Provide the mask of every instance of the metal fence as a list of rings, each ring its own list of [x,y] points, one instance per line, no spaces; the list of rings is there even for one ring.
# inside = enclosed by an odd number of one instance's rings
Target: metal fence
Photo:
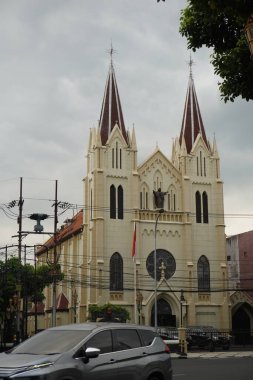
[[[201,349],[210,349],[214,350],[223,349],[240,349],[253,350],[253,330],[247,329],[226,330],[224,329],[216,329],[212,327],[205,326],[192,326],[186,328],[186,337],[188,344],[188,350]],[[178,329],[171,327],[160,327],[157,332],[164,338],[168,337],[173,346],[173,340],[178,341]],[[212,346],[208,343],[212,342],[214,343]]]

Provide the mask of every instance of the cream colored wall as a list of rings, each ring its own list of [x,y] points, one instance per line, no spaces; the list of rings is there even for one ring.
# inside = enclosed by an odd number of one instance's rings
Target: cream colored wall
[[[157,226],[157,248],[167,249],[176,259],[176,271],[170,280],[161,280],[157,287],[157,298],[163,297],[171,305],[172,313],[176,315],[178,326],[180,317],[180,289],[197,290],[197,263],[200,256],[204,254],[209,259],[211,272],[211,287],[222,286],[227,282],[226,254],[224,226],[223,184],[219,177],[219,159],[217,155],[213,156],[205,147],[201,138],[197,139],[192,154],[188,155],[175,143],[173,161],[177,167],[158,149],[140,166],[136,168],[136,149],[135,144],[127,146],[117,126],[113,131],[106,147],[102,147],[98,131],[91,129],[87,159],[87,175],[84,181],[84,225],[83,234],[64,246],[61,260],[64,270],[73,280],[77,278],[82,280],[80,286],[75,285],[78,293],[77,321],[82,322],[88,319],[88,306],[94,303],[101,305],[109,302],[126,307],[130,313],[132,322],[136,320],[135,268],[138,272],[137,283],[143,294],[142,323],[150,324],[151,311],[154,304],[154,281],[148,274],[146,268],[146,258],[154,249],[156,214],[153,201],[153,190],[161,185],[163,191],[176,188],[176,212],[166,212],[167,205],[165,201],[165,213],[160,216]],[[191,325],[198,324],[206,324],[229,329],[228,295],[222,292],[203,294],[193,291],[184,293],[187,304],[183,311],[184,323]],[[120,252],[124,263],[124,292],[109,292],[109,271],[110,257],[115,252]],[[124,187],[124,220],[110,219],[110,184]],[[207,192],[209,207],[209,224],[195,223],[195,194],[197,190]],[[112,150],[117,144],[122,151],[122,169],[112,168]],[[197,176],[196,171],[196,158],[201,151],[206,162],[206,176]],[[131,258],[133,227],[135,221],[137,227],[136,266]],[[148,210],[140,210],[140,193],[144,188],[148,195]],[[72,294],[73,288],[73,286],[59,285],[57,292],[64,289],[73,308]],[[46,302],[50,305],[50,291]],[[93,285],[89,286],[91,279],[95,279]],[[73,320],[72,308],[69,319]],[[103,289],[99,287],[103,282]],[[74,254],[77,250],[79,255]]]
[[[226,253],[224,224],[223,185],[221,180],[217,176],[217,159],[213,158],[203,145],[200,138],[195,145],[193,155],[199,156],[200,150],[206,163],[206,176],[197,176],[196,165],[196,161],[194,157],[187,162],[187,174],[189,178],[187,186],[190,191],[191,199],[189,206],[193,216],[192,220],[191,235],[192,246],[188,259],[193,262],[192,270],[194,278],[197,278],[197,262],[200,256],[204,254],[208,259],[210,264],[211,286],[214,289],[219,289],[226,288],[227,280]],[[208,297],[197,293],[193,294],[189,309],[188,320],[190,325],[203,324],[207,324],[224,328],[229,328],[228,294],[225,292],[211,292]],[[195,194],[197,190],[201,192],[206,191],[208,195],[209,220],[209,224],[195,223]],[[197,280],[194,285],[197,287]]]
[[[179,292],[182,287],[197,289],[197,262],[202,253],[210,260],[211,281],[221,284],[226,281],[227,275],[225,264],[225,240],[223,214],[223,196],[222,183],[217,176],[217,158],[212,157],[209,151],[205,148],[200,138],[195,145],[196,155],[201,151],[206,161],[206,175],[203,179],[196,175],[196,156],[192,155],[183,157],[182,152],[178,151],[181,156],[178,161],[182,175],[165,156],[157,149],[137,170],[132,165],[133,152],[126,147],[118,131],[113,131],[108,146],[104,148],[95,148],[101,153],[91,154],[93,159],[88,159],[93,165],[89,172],[85,181],[85,203],[89,205],[89,196],[91,187],[94,196],[93,205],[100,209],[93,216],[93,220],[89,222],[89,210],[84,218],[87,225],[87,241],[84,248],[88,257],[92,251],[88,267],[93,269],[94,276],[102,275],[109,282],[109,264],[111,255],[115,252],[120,252],[124,261],[124,285],[125,291],[116,295],[109,292],[108,288],[101,290],[87,289],[86,308],[91,303],[103,304],[109,302],[123,305],[129,309],[132,321],[135,321],[135,294],[133,290],[134,284],[134,267],[131,257],[131,250],[133,227],[133,220],[137,225],[137,238],[136,255],[138,275],[138,287],[149,290],[143,291],[142,321],[149,325],[151,312],[154,302],[154,293],[149,289],[154,289],[154,281],[148,274],[146,268],[146,258],[154,249],[154,236],[155,218],[152,214],[154,206],[153,199],[153,190],[160,186],[164,192],[173,187],[177,190],[176,211],[184,214],[184,221],[180,223],[175,222],[170,213],[159,220],[157,227],[157,247],[161,247],[172,253],[177,263],[176,273],[168,282],[158,285],[158,299],[160,295],[170,303],[179,323],[180,304],[179,299]],[[206,296],[200,295],[196,292],[185,293],[187,304],[187,316],[184,310],[184,320],[189,324],[211,324],[218,327],[228,328],[228,302],[226,294],[221,293],[212,293]],[[136,210],[136,212],[125,212],[123,220],[111,220],[109,213],[109,190],[111,184],[124,186],[124,210]],[[208,192],[209,214],[220,214],[219,218],[210,218],[208,224],[195,224],[195,194],[196,190]],[[121,170],[111,168],[111,150],[117,141],[123,150],[123,166]],[[140,200],[140,192],[144,189],[148,194],[148,207],[151,212],[146,214],[147,221],[139,214]],[[186,276],[183,283],[178,283],[178,279],[183,272]],[[100,156],[99,170],[96,170],[96,161],[94,157]],[[93,133],[91,144],[96,140]],[[89,275],[93,272],[88,270]]]

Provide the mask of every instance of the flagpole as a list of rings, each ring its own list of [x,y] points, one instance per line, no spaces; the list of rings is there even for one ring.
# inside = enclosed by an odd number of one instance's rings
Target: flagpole
[[[133,238],[132,243],[132,257],[133,261],[134,279],[134,320],[137,325],[137,306],[136,302],[137,294],[137,286],[136,269],[136,232],[136,222],[134,222]]]
[[[133,259],[134,265],[134,312],[135,322],[137,325],[137,304],[136,300],[137,296],[137,288],[136,284],[137,286],[136,266],[136,262],[135,258]]]

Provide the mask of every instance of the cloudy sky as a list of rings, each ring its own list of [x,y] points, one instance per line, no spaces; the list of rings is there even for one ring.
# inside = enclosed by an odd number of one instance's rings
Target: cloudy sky
[[[108,50],[111,44],[116,51],[113,58],[126,127],[131,130],[134,124],[137,138],[139,164],[153,152],[157,143],[166,156],[170,157],[173,138],[179,135],[181,125],[189,73],[187,62],[189,58],[185,39],[178,34],[180,11],[186,4],[186,0],[170,0],[158,3],[154,0],[2,0],[0,4],[0,90],[0,246],[16,243],[18,206],[8,209],[4,206],[19,198],[20,177],[23,178],[24,216],[37,212],[44,212],[53,215],[53,202],[55,195],[55,180],[58,180],[58,200],[76,205],[76,209],[67,210],[60,218],[60,222],[75,213],[82,204],[82,180],[86,173],[85,157],[88,143],[89,129],[97,125],[100,113],[105,83],[110,61]],[[210,51],[203,49],[192,55],[194,62],[193,70],[195,85],[207,135],[211,141],[215,135],[221,159],[221,170],[224,183],[224,200],[226,220],[226,234],[232,235],[253,229],[252,178],[253,157],[252,152],[253,131],[252,124],[252,103],[240,100],[227,104],[221,101],[217,84],[219,78],[215,77],[209,59]],[[34,222],[24,217],[23,230],[32,231]],[[24,239],[24,243],[42,242],[41,237],[30,235]],[[45,223],[46,231],[53,230],[53,217]]]

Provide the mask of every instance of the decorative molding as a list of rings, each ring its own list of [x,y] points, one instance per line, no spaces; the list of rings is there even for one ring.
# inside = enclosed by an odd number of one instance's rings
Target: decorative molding
[[[230,297],[231,305],[232,307],[239,303],[247,303],[251,305],[253,308],[253,299],[245,292],[239,291],[235,291]]]
[[[209,294],[198,294],[198,300],[199,302],[203,302],[207,303],[211,302],[211,295]]]
[[[109,174],[108,173],[107,178],[113,178],[116,179],[114,178],[119,179],[128,179],[128,176],[124,175],[119,175]]]
[[[123,301],[123,293],[115,293],[111,292],[110,295],[110,300],[115,301]]]

